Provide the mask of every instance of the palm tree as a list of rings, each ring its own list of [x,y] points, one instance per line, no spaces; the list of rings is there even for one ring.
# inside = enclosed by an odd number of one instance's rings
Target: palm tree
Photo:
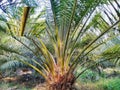
[[[36,54],[31,48],[19,39],[16,35],[12,33],[12,29],[10,30],[13,38],[23,45],[28,49],[38,58],[40,62],[33,60],[38,66],[39,64],[39,68],[32,64],[22,59],[18,60],[36,70],[38,73],[44,77],[46,81],[49,85],[49,89],[52,90],[71,90],[74,83],[81,74],[86,70],[91,67],[97,65],[95,64],[99,63],[103,61],[99,61],[99,57],[94,63],[90,63],[90,60],[88,60],[84,61],[86,57],[87,57],[94,53],[94,49],[95,50],[104,43],[111,38],[111,33],[117,32],[117,28],[119,28],[120,21],[119,16],[120,18],[120,11],[119,13],[120,6],[118,2],[119,0],[112,1],[106,0],[91,0],[87,1],[83,0],[49,0],[51,1],[47,3],[50,3],[51,7],[47,8],[47,11],[49,8],[50,12],[46,12],[46,21],[41,25],[39,26],[46,25],[44,29],[44,36],[40,34],[34,35],[27,32],[27,34],[24,32],[28,29],[25,29],[25,23],[27,26],[27,21],[28,14],[24,17],[22,19],[24,23],[22,23],[20,31],[22,32],[21,35],[25,35],[25,38],[31,41],[36,48],[37,48],[38,52],[41,56],[37,55]],[[87,63],[87,67],[76,76],[75,75],[76,68],[79,64],[81,66],[85,64]],[[26,7],[23,14],[24,16],[26,12],[28,13],[30,7]],[[109,8],[114,10],[110,12]],[[23,53],[21,55],[24,57]],[[51,48],[48,46],[51,45]]]
[[[36,20],[44,15],[44,10],[39,13],[38,12],[36,16],[34,16],[34,21],[32,16],[32,18],[29,18],[27,15],[28,12],[27,9],[28,8],[22,9],[22,7],[16,8],[15,6],[11,7],[8,6],[6,10],[7,13],[4,13],[0,15],[0,30],[1,28],[0,34],[1,38],[0,36],[0,71],[3,72],[8,69],[10,70],[10,69],[14,70],[21,67],[26,67],[26,65],[24,65],[18,60],[21,58],[25,58],[23,59],[27,61],[32,64],[33,64],[38,67],[39,67],[36,63],[32,62],[34,58],[35,59],[37,60],[35,56],[32,53],[19,43],[13,38],[12,39],[10,34],[12,34],[14,36],[20,36],[22,32],[25,28],[25,22],[27,21],[27,27],[26,27],[29,32],[30,36],[31,34],[36,35],[40,33],[44,30],[44,20]],[[37,50],[29,41],[24,38],[21,38],[19,39],[33,49],[37,56]],[[31,8],[29,12],[29,13],[31,16],[34,15],[35,11],[35,8]],[[26,12],[27,10],[27,13],[23,14],[23,16],[22,17],[22,12]],[[37,27],[40,25],[42,25],[42,27]],[[19,23],[20,19],[22,19],[21,22],[20,21]],[[28,18],[28,22],[26,19],[27,18]],[[25,19],[24,17],[25,15],[26,17]],[[10,10],[10,11],[7,10],[11,9]],[[39,52],[38,54],[40,55]],[[7,16],[7,20],[6,18]],[[23,21],[24,23],[22,23]],[[22,56],[21,54],[22,52]]]

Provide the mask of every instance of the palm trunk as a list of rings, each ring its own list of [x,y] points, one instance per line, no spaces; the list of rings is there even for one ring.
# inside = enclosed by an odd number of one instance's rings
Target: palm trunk
[[[21,21],[20,34],[20,36],[23,36],[24,32],[27,19],[30,8],[31,7],[24,7],[24,10],[23,15]]]
[[[72,73],[71,74],[70,73],[66,79],[66,76],[67,74],[61,77],[59,81],[54,83],[50,85],[49,90],[75,90],[77,89],[73,88],[74,76]]]

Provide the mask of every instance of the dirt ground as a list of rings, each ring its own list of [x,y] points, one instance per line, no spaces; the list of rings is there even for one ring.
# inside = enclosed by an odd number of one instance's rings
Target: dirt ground
[[[44,82],[46,81],[42,78],[38,76],[39,77],[35,77],[29,74],[26,74],[24,75],[12,77],[8,77],[2,78],[0,79],[0,83],[8,83],[6,84],[11,83],[9,84],[13,83],[12,84],[20,85],[22,87],[31,88],[33,90],[46,90],[45,87],[46,86]],[[21,90],[19,89],[18,88],[14,86],[14,87],[7,89],[10,90]]]

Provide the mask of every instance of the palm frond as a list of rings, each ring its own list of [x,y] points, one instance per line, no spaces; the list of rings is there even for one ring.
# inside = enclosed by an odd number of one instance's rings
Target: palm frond
[[[0,70],[2,71],[12,69],[10,70],[14,70],[18,68],[25,67],[25,65],[18,61],[14,60],[9,60],[11,61],[8,61],[4,63],[0,66]]]
[[[15,53],[19,54],[20,53],[16,50],[14,50],[14,49],[1,44],[0,46],[0,50],[3,50],[7,52]]]
[[[110,58],[110,57],[114,59],[117,58],[119,58],[120,51],[120,47],[119,44],[117,45],[115,45],[109,48],[102,53],[102,56],[105,58]]]

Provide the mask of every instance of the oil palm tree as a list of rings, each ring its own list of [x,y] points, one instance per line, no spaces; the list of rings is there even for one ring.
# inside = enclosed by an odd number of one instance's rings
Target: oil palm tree
[[[22,22],[26,23],[23,21],[24,20],[26,20],[27,19],[23,17],[24,16],[26,16],[28,19],[27,24],[27,30],[29,31],[29,35],[30,34],[36,35],[43,31],[45,26],[44,25],[44,20],[39,21],[38,19],[37,21],[38,17],[40,19],[41,15],[42,17],[44,13],[44,10],[43,10],[35,16],[34,17],[35,10],[35,8],[31,8],[29,12],[29,13],[31,16],[31,18],[28,17],[27,16],[27,13],[23,14],[23,16],[22,15],[23,10],[28,12],[26,8],[24,9],[21,7],[17,7],[13,5],[12,7],[12,5],[10,6],[4,7],[6,8],[6,12],[4,13],[3,11],[2,14],[0,16],[0,71],[3,72],[6,70],[14,70],[18,68],[26,67],[26,65],[24,65],[18,60],[21,58],[25,58],[23,59],[29,62],[29,63],[34,64],[34,65],[39,67],[38,65],[32,62],[33,57],[35,59],[34,55],[28,50],[22,46],[12,38],[10,34],[17,36],[20,36],[22,32],[20,30],[25,28],[25,24],[21,23]],[[23,38],[21,38],[23,42],[26,42],[24,43],[30,46],[28,47],[31,47],[34,51],[35,49],[35,53],[37,53],[37,49],[32,46],[30,42],[27,40]],[[20,56],[21,53],[25,56],[23,57]],[[37,27],[40,25],[42,25],[42,27]],[[21,19],[23,19],[22,21],[20,22]],[[27,57],[30,56],[29,58]],[[33,19],[34,18],[34,21]],[[33,28],[34,27],[36,28]]]
[[[77,79],[84,71],[102,61],[97,61],[91,64],[89,60],[84,61],[86,56],[88,56],[92,54],[94,50],[104,43],[109,39],[112,32],[116,32],[117,28],[119,28],[120,21],[119,16],[120,18],[120,14],[119,10],[120,6],[118,2],[119,0],[112,1],[106,0],[91,0],[87,1],[83,0],[51,0],[47,2],[51,6],[47,6],[47,10],[50,12],[46,12],[46,20],[43,25],[45,24],[46,26],[44,29],[44,35],[39,34],[35,35],[29,34],[29,32],[25,33],[24,32],[28,29],[24,27],[26,23],[27,26],[27,21],[28,14],[21,20],[25,23],[21,23],[22,28],[20,29],[21,35],[21,36],[25,36],[26,39],[30,40],[37,49],[41,56],[37,55],[36,54],[30,47],[23,42],[16,36],[12,32],[12,30],[10,30],[13,38],[23,45],[28,49],[38,58],[39,58],[40,64],[37,60],[32,60],[41,68],[39,68],[28,62],[22,59],[18,60],[36,70],[38,73],[44,77],[46,81],[49,85],[49,89],[52,90],[71,90],[74,83]],[[79,65],[83,66],[82,65],[86,64],[87,62],[87,67],[76,76],[75,75],[76,67]],[[24,16],[27,11],[27,14],[30,7],[26,7],[26,9],[23,14]],[[108,10],[113,8],[113,12]],[[50,50],[49,45],[51,45],[51,49]]]

